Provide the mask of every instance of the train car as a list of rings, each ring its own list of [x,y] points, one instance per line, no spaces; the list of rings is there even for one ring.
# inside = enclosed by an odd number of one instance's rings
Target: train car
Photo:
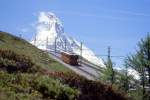
[[[76,66],[77,65],[79,65],[78,61],[79,57],[78,55],[66,53],[67,52],[61,52],[61,58],[65,63]]]

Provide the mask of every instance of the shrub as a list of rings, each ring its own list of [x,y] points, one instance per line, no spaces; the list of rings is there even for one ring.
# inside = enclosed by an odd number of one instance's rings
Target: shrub
[[[50,78],[47,76],[39,76],[38,78],[34,80],[33,85],[34,89],[38,90],[43,96],[43,98],[47,98],[59,100],[75,100],[76,96],[77,98],[78,93],[79,92],[75,89],[69,87],[65,85],[62,85],[59,80],[55,80],[51,78]]]
[[[36,74],[23,74],[19,73],[15,74],[11,74],[3,72],[0,72],[0,96],[2,95],[5,97],[7,97],[8,94],[8,98],[4,99],[5,100],[24,100],[34,100],[43,99],[64,100],[75,100],[77,97],[79,93],[77,89],[72,88],[66,85],[61,84],[59,80],[56,80],[47,76],[40,75]]]
[[[0,68],[1,70],[5,70],[10,73],[19,72],[17,71],[24,72],[35,72],[40,68],[38,67],[33,63],[29,57],[24,55],[20,55],[10,50],[1,50],[0,48]]]
[[[1,70],[0,75],[0,96],[1,100],[36,100],[40,98],[42,98],[41,94],[37,92],[36,91],[36,96],[35,93],[36,90],[33,91],[33,89],[30,84],[31,82],[32,84],[32,79],[34,79],[34,76],[32,75],[22,74],[16,73],[18,74],[9,74],[5,72],[2,72]]]
[[[127,100],[127,96],[126,98],[125,95],[120,92],[115,91],[111,86],[105,85],[100,82],[92,81],[86,79],[74,73],[68,73],[68,74],[60,72],[48,72],[50,73],[45,73],[47,74],[51,77],[57,78],[57,79],[61,80],[62,83],[67,84],[72,87],[75,88],[79,89],[80,90],[80,94],[78,98],[76,99],[79,100],[113,100],[111,99],[116,100]]]

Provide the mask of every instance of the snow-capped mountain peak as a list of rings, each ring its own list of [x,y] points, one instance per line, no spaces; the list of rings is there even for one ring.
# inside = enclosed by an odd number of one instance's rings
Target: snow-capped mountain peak
[[[49,50],[55,47],[56,44],[57,50],[62,51],[64,51],[77,54],[78,55],[80,55],[81,49],[81,43],[77,41],[73,38],[69,37],[64,31],[64,28],[61,22],[57,16],[53,13],[49,12],[41,12],[38,19],[37,34],[35,38],[31,43],[38,47],[38,48],[46,50]],[[98,65],[102,67],[106,67],[105,66],[102,60],[102,59],[95,56],[94,52],[93,52],[88,48],[84,45],[82,47],[83,51],[82,52],[82,57],[84,58],[90,62],[94,64]]]

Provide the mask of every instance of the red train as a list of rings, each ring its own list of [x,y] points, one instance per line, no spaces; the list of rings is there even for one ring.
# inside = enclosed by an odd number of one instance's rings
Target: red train
[[[64,62],[68,64],[72,65],[76,66],[74,65],[79,65],[78,60],[79,60],[79,56],[74,54],[70,54],[65,52],[61,52],[61,58]]]

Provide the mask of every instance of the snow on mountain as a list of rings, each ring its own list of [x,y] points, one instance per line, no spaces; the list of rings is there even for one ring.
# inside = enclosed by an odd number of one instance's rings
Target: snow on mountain
[[[133,77],[134,79],[139,80],[140,80],[140,75],[137,71],[132,68],[128,68],[127,71],[128,75]],[[121,72],[125,69],[118,67],[115,67],[113,68],[119,72]]]
[[[50,12],[41,12],[38,19],[37,32],[35,39],[34,39],[30,42],[39,48],[45,50],[50,50],[55,48],[55,44],[58,51],[64,51],[77,54],[80,55],[81,47],[81,43],[77,41],[73,38],[68,36],[64,31],[64,30],[63,26],[61,22],[56,15]],[[90,62],[94,64],[98,65],[102,67],[105,67],[104,63],[102,59],[95,56],[94,52],[93,52],[88,48],[84,45],[82,47],[82,57],[89,61]]]
[[[135,70],[131,68],[128,69],[128,74],[133,76],[134,79],[139,80],[140,80],[140,74]]]

